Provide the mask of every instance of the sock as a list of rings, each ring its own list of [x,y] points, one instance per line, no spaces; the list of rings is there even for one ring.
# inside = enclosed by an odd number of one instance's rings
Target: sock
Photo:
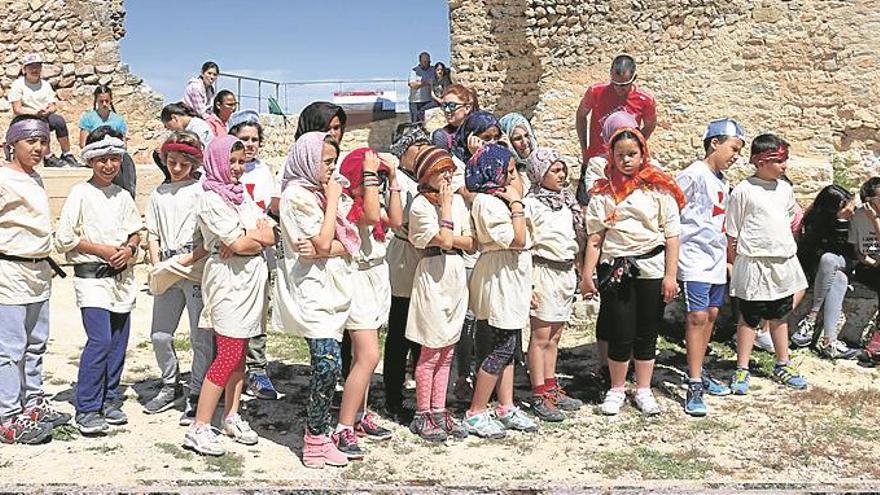
[[[700,377],[689,377],[689,383],[702,383],[702,378]]]
[[[777,360],[775,365],[776,367],[780,367],[785,366],[790,364],[790,361],[785,361],[781,362]]]
[[[544,385],[546,389],[550,390],[558,388],[557,379],[554,377],[550,378],[546,378],[545,381]]]
[[[511,404],[509,405],[505,405],[499,404],[496,408],[496,413],[500,416],[506,416],[515,407]]]
[[[431,411],[432,414],[441,414],[445,413],[446,409],[444,408],[440,409],[436,409]]]
[[[353,430],[353,426],[348,426],[341,424],[337,424],[336,428],[335,429],[335,433],[339,433],[345,430]]]
[[[546,392],[547,390],[547,386],[545,381],[545,384],[536,386],[535,385],[532,389],[533,395],[539,396],[543,396]]]
[[[652,395],[652,393],[651,388],[647,387],[645,388],[637,388],[636,393],[636,395]]]
[[[609,392],[612,392],[625,393],[625,387],[613,387],[609,389]]]
[[[487,411],[484,409],[482,410],[476,411],[472,411],[470,410],[466,411],[466,418],[470,418],[484,413]]]

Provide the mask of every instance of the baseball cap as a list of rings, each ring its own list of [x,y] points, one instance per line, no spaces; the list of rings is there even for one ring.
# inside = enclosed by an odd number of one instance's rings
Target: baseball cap
[[[714,120],[708,124],[703,140],[719,136],[723,136],[734,137],[745,141],[746,139],[745,133],[741,125],[735,120],[728,118]]]
[[[22,66],[26,66],[32,64],[38,63],[42,63],[43,61],[39,53],[26,53],[22,58]]]

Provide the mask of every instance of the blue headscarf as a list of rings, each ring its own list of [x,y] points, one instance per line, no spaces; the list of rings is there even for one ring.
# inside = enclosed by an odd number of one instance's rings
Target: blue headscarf
[[[486,193],[490,194],[506,186],[508,177],[508,165],[513,155],[507,147],[499,144],[489,144],[484,146],[473,155],[467,164],[465,175],[465,184],[468,191],[478,193]]]
[[[454,137],[451,153],[460,160],[467,163],[471,157],[471,153],[468,147],[468,137],[472,135],[478,135],[484,132],[493,126],[498,128],[500,133],[501,127],[496,117],[489,112],[481,110],[470,114],[458,129]]]
[[[526,117],[518,113],[508,113],[499,120],[500,128],[507,137],[512,147],[512,134],[516,128],[522,128],[527,132],[531,153],[534,153],[538,146],[532,126]],[[522,158],[514,151],[518,166],[518,169],[525,170],[528,162],[528,157]]]

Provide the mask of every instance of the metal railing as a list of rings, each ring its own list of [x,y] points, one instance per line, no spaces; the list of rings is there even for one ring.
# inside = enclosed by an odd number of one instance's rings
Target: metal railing
[[[229,89],[235,93],[241,109],[253,109],[260,113],[268,112],[268,97],[274,97],[281,107],[285,114],[296,114],[309,103],[317,100],[332,101],[335,92],[359,91],[376,91],[395,92],[396,111],[401,112],[408,111],[409,88],[407,79],[382,78],[372,79],[341,79],[280,82],[268,79],[229,73],[221,73],[218,82],[218,89]]]

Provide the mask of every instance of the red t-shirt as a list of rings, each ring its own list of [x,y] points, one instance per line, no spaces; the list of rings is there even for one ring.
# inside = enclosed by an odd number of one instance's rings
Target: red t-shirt
[[[609,81],[592,85],[585,93],[580,104],[584,110],[590,110],[585,107],[588,98],[592,99],[594,106],[590,115],[589,136],[589,145],[584,158],[586,160],[594,156],[599,156],[605,154],[607,150],[601,136],[602,127],[607,116],[621,109],[633,115],[641,126],[646,119],[653,119],[656,115],[656,104],[652,95],[634,85],[626,97],[619,97]]]

